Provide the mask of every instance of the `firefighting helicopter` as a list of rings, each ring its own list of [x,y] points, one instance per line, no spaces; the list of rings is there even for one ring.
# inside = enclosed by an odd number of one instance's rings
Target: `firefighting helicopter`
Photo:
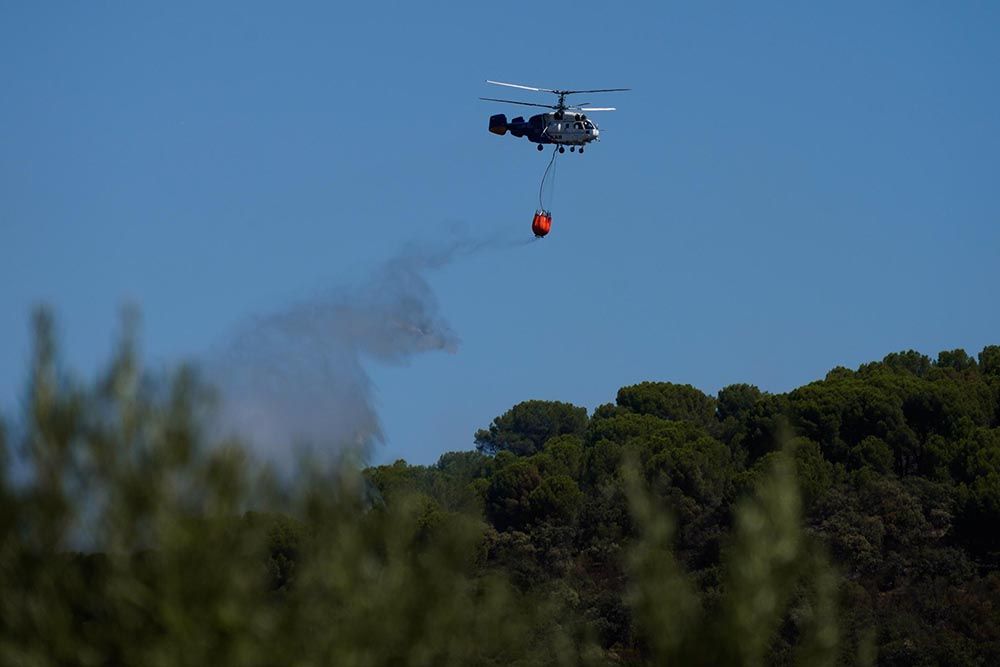
[[[526,120],[520,116],[508,121],[504,114],[491,115],[489,122],[489,131],[501,136],[509,132],[516,137],[525,137],[538,145],[537,150],[542,152],[545,144],[556,144],[559,153],[564,153],[567,145],[572,153],[578,149],[582,155],[586,144],[600,139],[600,132],[596,124],[586,115],[591,112],[614,111],[616,107],[590,107],[585,104],[571,105],[566,103],[566,96],[582,93],[618,92],[631,90],[626,88],[583,90],[557,90],[486,80],[490,84],[537,92],[548,92],[558,96],[558,102],[554,105],[530,103],[519,101],[481,97],[482,100],[552,109],[555,111],[535,115]]]

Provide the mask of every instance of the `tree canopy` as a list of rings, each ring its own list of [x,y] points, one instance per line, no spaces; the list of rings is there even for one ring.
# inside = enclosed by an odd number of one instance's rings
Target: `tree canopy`
[[[1000,347],[988,346],[975,357],[957,349],[930,356],[907,350],[852,370],[843,368],[785,394],[768,394],[749,384],[730,384],[713,397],[687,385],[648,381],[618,390],[616,402],[593,410],[553,401],[520,402],[475,433],[476,451],[444,452],[436,464],[305,469],[285,483],[251,462],[237,443],[212,441],[200,418],[209,399],[193,373],[183,368],[164,377],[143,372],[128,335],[104,376],[91,386],[75,380],[60,367],[50,319],[40,315],[28,397],[17,431],[0,431],[0,664],[58,665],[474,664],[479,665],[765,664],[1000,665]]]
[[[475,435],[475,442],[479,451],[488,454],[495,454],[502,451],[507,451],[520,456],[531,455],[539,451],[550,438],[563,435],[581,435],[587,426],[587,409],[567,403],[555,401],[530,400],[519,403],[503,414],[495,418],[488,428],[479,430]]]

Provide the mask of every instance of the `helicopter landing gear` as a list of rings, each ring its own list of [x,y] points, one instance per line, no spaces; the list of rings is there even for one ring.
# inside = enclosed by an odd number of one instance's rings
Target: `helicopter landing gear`
[[[542,143],[537,145],[537,150],[540,151],[544,150]]]
[[[579,153],[582,154],[583,154],[584,150],[584,148],[582,145],[579,149]]]
[[[559,153],[564,153],[565,151],[565,147],[560,145],[558,149]]]
[[[570,153],[575,152],[575,146],[571,146],[570,149]]]

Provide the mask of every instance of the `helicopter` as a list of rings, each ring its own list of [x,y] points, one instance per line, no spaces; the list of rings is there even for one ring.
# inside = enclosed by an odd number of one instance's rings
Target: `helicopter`
[[[582,155],[586,144],[600,139],[599,127],[586,115],[591,112],[614,111],[616,107],[590,107],[585,104],[571,105],[566,103],[566,96],[583,93],[619,92],[631,90],[626,88],[583,90],[556,90],[488,80],[489,84],[537,92],[548,92],[558,96],[558,102],[553,105],[531,103],[519,101],[481,97],[482,100],[553,109],[554,111],[535,115],[526,120],[520,116],[508,121],[504,113],[490,116],[488,130],[493,133],[502,136],[509,132],[515,137],[526,137],[532,142],[537,144],[537,150],[542,152],[545,144],[555,144],[561,154],[568,145],[571,153],[578,149]]]

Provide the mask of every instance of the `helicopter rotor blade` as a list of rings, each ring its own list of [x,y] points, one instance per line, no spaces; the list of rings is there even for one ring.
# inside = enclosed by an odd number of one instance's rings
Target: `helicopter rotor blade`
[[[566,90],[548,91],[565,95],[583,93],[619,92],[630,91],[630,88],[617,88],[613,89],[603,89],[581,90]]]
[[[614,107],[574,107],[574,109],[582,112],[601,111],[614,111],[617,109]]]
[[[491,84],[538,92],[559,92],[551,89],[540,88],[522,85],[489,80],[486,80],[487,83]]]
[[[527,106],[538,107],[550,109],[554,109],[559,107],[552,105],[537,104],[533,103],[528,103],[517,101],[494,98],[488,98],[482,97],[478,99],[489,101],[499,102]]]

